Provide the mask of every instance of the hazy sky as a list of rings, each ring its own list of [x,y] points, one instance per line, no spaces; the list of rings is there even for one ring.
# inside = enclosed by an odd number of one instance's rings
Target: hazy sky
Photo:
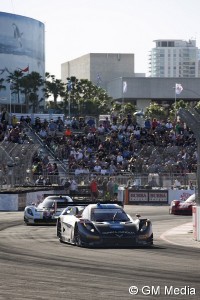
[[[148,65],[149,51],[156,45],[152,42],[157,39],[196,39],[197,45],[200,49],[200,0],[0,0],[0,11],[21,15],[35,19],[45,24],[46,60],[46,70],[58,78],[61,78],[61,63],[71,60],[88,53],[135,53],[135,72],[140,73],[148,73]]]

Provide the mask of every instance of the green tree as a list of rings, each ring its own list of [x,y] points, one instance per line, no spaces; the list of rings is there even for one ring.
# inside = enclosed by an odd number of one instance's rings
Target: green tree
[[[70,107],[70,113],[78,115],[87,115],[85,114],[97,115],[102,113],[106,113],[110,112],[112,100],[108,95],[105,90],[92,84],[92,82],[86,79],[82,79],[78,80],[75,76],[67,78],[67,85],[66,93],[64,98],[63,107],[64,112],[69,111],[69,105]]]
[[[181,100],[177,101],[178,102],[172,104],[170,111],[169,110],[170,116],[171,118],[175,118],[175,117],[177,114],[179,109],[182,108],[187,108],[189,107],[189,103],[188,101]]]
[[[65,89],[66,91],[65,85],[60,79],[56,79],[54,75],[52,75],[49,73],[45,73],[45,75],[46,79],[44,83],[45,85],[44,91],[45,93],[45,97],[48,98],[52,95],[53,95],[54,103],[54,108],[58,107],[57,106],[57,102],[58,96],[63,97],[65,96]]]
[[[43,98],[39,99],[39,97],[38,93],[40,89],[44,84],[44,80],[43,80],[41,75],[37,72],[32,72],[29,74],[25,75],[23,79],[21,80],[20,81],[20,88],[23,93],[25,93],[27,101],[27,106],[32,106],[33,113],[37,112],[39,107],[39,103],[43,100]]]
[[[162,119],[167,117],[166,110],[160,105],[154,102],[150,103],[150,106],[146,109],[145,116],[146,116],[152,119],[153,118]]]
[[[197,109],[200,114],[200,102],[199,100],[196,104],[195,108]]]
[[[20,70],[15,70],[14,72],[7,76],[7,80],[5,80],[11,84],[11,86],[12,94],[16,94],[17,96],[18,101],[16,102],[20,103],[20,81],[23,76],[23,72]]]

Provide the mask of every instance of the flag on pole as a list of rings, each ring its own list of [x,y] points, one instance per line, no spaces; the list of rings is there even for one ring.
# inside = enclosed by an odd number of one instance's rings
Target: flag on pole
[[[126,93],[127,91],[127,82],[125,81],[123,81],[123,93]]]
[[[97,86],[101,85],[99,84],[102,83],[101,77],[99,73],[97,75]]]
[[[23,72],[28,72],[29,70],[29,66],[28,66],[24,69],[19,69]]]
[[[176,82],[175,88],[175,92],[176,94],[180,94],[182,92],[183,88],[181,84],[177,83]]]
[[[70,79],[67,83],[67,91],[70,92],[71,92],[72,88],[72,83]]]

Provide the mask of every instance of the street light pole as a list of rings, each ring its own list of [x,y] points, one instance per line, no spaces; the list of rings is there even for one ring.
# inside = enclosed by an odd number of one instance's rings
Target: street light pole
[[[11,123],[12,117],[11,118],[12,110],[12,94],[11,90],[12,80],[10,80],[10,87],[9,85],[10,89],[10,110],[9,108],[10,116],[10,126],[12,122]]]

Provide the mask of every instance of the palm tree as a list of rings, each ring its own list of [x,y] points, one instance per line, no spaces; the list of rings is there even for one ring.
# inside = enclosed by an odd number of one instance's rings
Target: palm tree
[[[65,93],[65,85],[60,79],[56,79],[54,75],[50,75],[50,73],[45,73],[45,75],[46,79],[44,83],[45,83],[45,87],[44,89],[45,95],[48,99],[50,96],[51,95],[53,95],[54,102],[54,106],[57,107],[57,102],[58,96],[64,97]]]
[[[20,81],[21,91],[25,96],[25,100],[26,112],[30,111],[29,110],[29,98],[31,91],[31,87],[29,78],[27,76],[23,76]]]
[[[111,106],[112,98],[108,96],[105,90],[92,84],[92,82],[86,79],[82,79],[78,80],[76,77],[72,76],[73,77],[67,78],[67,87],[66,93],[64,98],[63,109],[69,108],[69,100],[70,104],[72,113],[77,114],[88,114],[97,115],[101,113],[106,113],[110,110]]]
[[[38,90],[39,92],[40,87],[42,87],[44,83],[44,80],[43,80],[41,75],[37,72],[31,72],[31,73],[24,76],[23,80],[20,81],[21,86],[20,87],[22,91],[23,92],[25,93],[27,101],[27,106],[31,104],[33,109],[33,113],[37,112],[38,110],[39,104],[43,99],[44,98],[39,99]]]
[[[4,84],[3,86],[4,78],[0,78],[0,90],[3,90],[4,89],[5,91],[6,87]]]
[[[20,70],[15,70],[14,72],[7,76],[7,80],[5,80],[11,84],[12,82],[12,94],[16,94],[17,95],[18,103],[20,103],[20,81],[23,76],[23,72]]]

